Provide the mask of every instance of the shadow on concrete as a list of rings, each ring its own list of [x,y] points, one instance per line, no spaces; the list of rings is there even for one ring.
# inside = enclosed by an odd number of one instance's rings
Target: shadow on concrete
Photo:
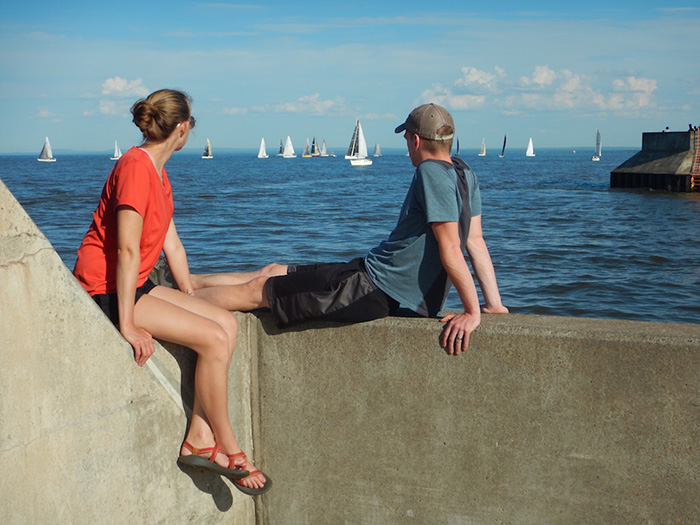
[[[224,512],[229,510],[232,506],[233,500],[231,490],[220,475],[205,470],[186,467],[178,464],[178,468],[191,479],[193,484],[202,492],[210,494],[218,510]]]

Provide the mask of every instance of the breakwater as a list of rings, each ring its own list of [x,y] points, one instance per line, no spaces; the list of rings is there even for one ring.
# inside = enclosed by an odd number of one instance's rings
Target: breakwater
[[[0,182],[0,332],[4,361],[0,377],[1,420],[0,455],[7,473],[0,478],[0,498],[4,523],[413,523],[691,523],[700,512],[699,409],[700,325],[522,315],[485,316],[467,354],[451,358],[438,347],[439,321],[398,316],[359,325],[311,324],[284,331],[277,330],[268,313],[239,314],[239,341],[230,375],[231,420],[243,447],[276,482],[272,492],[258,499],[244,496],[222,479],[179,470],[175,461],[185,429],[193,363],[192,352],[179,347],[161,347],[143,370],[134,365],[130,348],[77,283],[49,243]]]

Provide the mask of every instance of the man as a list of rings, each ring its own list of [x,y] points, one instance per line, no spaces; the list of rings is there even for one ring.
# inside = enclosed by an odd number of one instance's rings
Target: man
[[[416,170],[395,228],[388,238],[364,257],[349,262],[302,266],[270,265],[256,272],[197,275],[191,276],[196,295],[229,310],[250,310],[268,306],[280,324],[287,325],[311,319],[326,319],[349,322],[362,322],[393,314],[401,304],[424,316],[436,316],[442,308],[451,284],[455,285],[465,312],[442,317],[445,327],[440,341],[450,354],[459,354],[468,348],[469,336],[480,324],[481,315],[476,288],[463,253],[466,246],[486,302],[483,311],[487,313],[509,313],[501,303],[492,263],[481,232],[481,205],[476,178],[466,164],[462,164],[463,174],[457,175],[450,156],[455,127],[452,118],[445,109],[434,104],[425,104],[413,110],[395,132],[404,134],[412,162]]]

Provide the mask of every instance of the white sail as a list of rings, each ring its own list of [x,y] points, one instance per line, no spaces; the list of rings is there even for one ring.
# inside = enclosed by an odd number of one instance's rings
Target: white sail
[[[264,138],[261,138],[261,141],[259,151],[257,157],[260,158],[268,158],[269,156],[266,152],[266,146]]]
[[[486,154],[485,138],[484,140],[482,137],[482,142],[480,151],[478,155],[479,156],[485,156]]]
[[[207,138],[204,150],[203,149],[202,158],[205,159],[209,159],[213,158],[212,150],[210,142],[211,141]]]
[[[113,156],[109,158],[111,159],[109,160],[118,160],[122,155],[122,153],[118,146],[118,144],[116,140],[115,141]]]
[[[382,155],[381,150],[380,144],[378,142],[376,143],[375,144],[375,148],[374,152],[373,157],[379,157]]]
[[[526,152],[526,156],[529,157],[533,157],[535,156],[532,138],[530,138],[529,141]]]
[[[598,128],[596,128],[596,136],[595,149],[595,153],[592,157],[592,161],[599,161],[601,156],[602,148],[601,136]]]
[[[321,156],[321,151],[319,147],[318,143],[315,137],[314,137],[312,141],[311,148],[310,152],[312,157],[317,157]]]
[[[360,121],[358,118],[348,150],[345,158],[350,160],[352,166],[364,166],[372,164],[372,160],[368,158],[367,147],[366,141],[364,135]]]
[[[328,155],[326,147],[326,143],[325,139],[323,139],[321,148],[320,152],[320,156],[323,157],[327,157]]]
[[[41,162],[54,162],[56,159],[52,156],[52,151],[48,137],[46,137],[45,140],[44,145],[39,156],[37,160]]]
[[[292,143],[290,136],[287,136],[284,147],[283,154],[283,158],[295,158],[296,156]]]
[[[310,158],[311,156],[310,147],[310,143],[308,138],[307,137],[305,147],[303,151],[302,156],[304,158]]]

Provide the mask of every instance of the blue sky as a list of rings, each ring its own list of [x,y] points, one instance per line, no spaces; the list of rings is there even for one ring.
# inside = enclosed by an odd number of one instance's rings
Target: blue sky
[[[700,124],[700,9],[695,1],[549,2],[402,1],[217,3],[190,1],[123,1],[112,3],[65,0],[47,9],[46,1],[3,2],[0,13],[0,111],[4,124],[0,129],[0,153],[38,153],[47,134],[55,150],[110,151],[116,138],[123,149],[141,140],[127,110],[136,99],[164,86],[183,89],[193,97],[197,127],[187,147],[200,150],[208,137],[216,148],[257,148],[262,136],[273,151],[283,137],[290,134],[298,150],[309,137],[325,138],[331,149],[341,154],[348,144],[356,118],[361,118],[368,143],[380,142],[384,148],[403,147],[404,141],[392,131],[415,105],[432,101],[444,105],[453,113],[462,148],[479,147],[482,138],[496,149],[507,132],[511,146],[524,148],[531,135],[537,147],[593,147],[595,128],[601,128],[604,146],[641,146],[641,132],[664,129],[687,130],[689,123]]]

